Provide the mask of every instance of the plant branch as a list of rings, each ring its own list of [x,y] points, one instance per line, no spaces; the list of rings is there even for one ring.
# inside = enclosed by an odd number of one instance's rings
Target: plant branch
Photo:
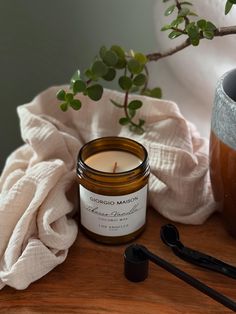
[[[127,118],[129,118],[128,107],[128,93],[129,95],[128,91],[126,91],[124,100],[124,104],[123,105],[125,114]]]
[[[176,6],[178,10],[179,13],[181,9],[181,5],[178,0],[175,0]]]
[[[176,6],[178,10],[179,14],[180,12],[182,8],[182,7],[181,3],[177,0],[175,0]],[[187,16],[184,16],[185,23],[185,27],[189,24],[189,20]]]
[[[191,45],[189,38],[182,43],[174,48],[162,53],[153,53],[146,55],[149,61],[158,61],[158,60],[174,54],[182,50]],[[214,37],[220,37],[228,35],[236,34],[236,24],[235,26],[221,27],[215,30],[214,33]],[[203,37],[199,38],[202,39],[203,39]]]
[[[221,27],[215,30],[214,35],[215,36],[222,36],[236,34],[236,25],[233,26]]]
[[[153,53],[146,55],[147,59],[150,61],[158,61],[158,60],[174,54],[182,50],[192,44],[190,42],[188,39],[182,43],[174,48],[171,49],[163,53]]]
[[[147,89],[149,78],[149,72],[147,67],[145,64],[144,69],[145,73],[147,78],[145,83],[141,91],[141,93],[145,90]]]

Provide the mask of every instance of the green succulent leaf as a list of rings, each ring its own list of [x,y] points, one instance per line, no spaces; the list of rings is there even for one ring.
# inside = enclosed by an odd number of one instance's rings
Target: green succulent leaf
[[[110,50],[108,50],[105,54],[103,58],[102,58],[105,64],[109,66],[115,66],[118,61],[118,57],[116,53],[114,51]]]
[[[189,24],[186,28],[187,33],[190,39],[190,40],[195,39],[199,39],[199,31],[198,26],[194,23],[196,22],[193,22]]]
[[[174,9],[175,11],[176,5],[174,4],[170,6],[165,10],[164,15],[167,16],[168,16],[173,13]]]
[[[227,15],[230,11],[233,5],[233,3],[232,3],[228,0],[225,5],[225,15]]]
[[[72,93],[66,93],[65,98],[68,103],[69,103],[73,100],[74,96]]]
[[[64,112],[68,110],[68,103],[65,102],[60,105],[60,109]]]
[[[121,69],[125,68],[127,63],[126,60],[126,59],[119,58],[115,66],[113,66],[117,69]]]
[[[141,86],[145,84],[147,80],[147,78],[145,74],[141,73],[139,74],[138,75],[134,77],[133,81],[134,85],[139,86]]]
[[[77,70],[73,75],[71,79],[71,83],[70,81],[71,85],[75,82],[75,81],[80,79],[80,70]]]
[[[84,74],[86,75],[84,76],[86,76],[91,80],[95,81],[98,80],[98,77],[93,73],[91,69],[87,69]]]
[[[170,39],[174,39],[180,36],[181,34],[182,36],[182,32],[178,31],[172,31],[168,36]]]
[[[86,89],[86,84],[85,82],[81,80],[78,80],[74,82],[73,85],[73,90],[74,94],[76,94],[82,92]]]
[[[207,21],[205,29],[208,31],[215,31],[217,28],[216,27],[212,22],[208,21]]]
[[[191,5],[192,7],[193,4],[187,1],[180,2],[181,5]]]
[[[108,69],[107,65],[103,62],[99,60],[98,60],[94,62],[91,69],[92,71],[95,75],[95,76],[100,77],[105,76],[107,74],[108,70]]]
[[[147,62],[148,61],[146,56],[144,54],[140,53],[135,53],[135,56],[134,57],[140,64],[145,65]]]
[[[111,67],[112,68],[109,68],[107,73],[102,78],[107,81],[111,81],[115,78],[116,74],[116,70],[115,69]]]
[[[119,108],[123,108],[125,107],[112,99],[109,100],[113,103],[112,104]]]
[[[62,89],[61,89],[57,92],[56,96],[58,100],[64,101],[65,100],[66,92]]]
[[[152,88],[154,89],[150,90],[150,94],[148,95],[154,98],[161,98],[162,96],[162,91],[160,87],[155,87],[157,88]]]
[[[193,27],[195,27],[195,22],[193,22],[189,23],[186,27],[186,31],[188,32],[189,29]]]
[[[103,59],[107,51],[107,48],[104,46],[102,46],[99,51],[99,56],[100,54],[101,59]]]
[[[143,134],[145,130],[141,127],[137,125],[130,125],[129,127],[130,131],[131,131],[139,135],[142,135]]]
[[[190,41],[193,46],[198,46],[199,44],[199,40],[200,42],[199,38],[190,38]]]
[[[145,124],[145,120],[141,119],[139,119],[139,127],[141,127]]]
[[[134,100],[132,101],[128,104],[128,108],[131,110],[136,110],[142,107],[143,104],[142,101],[138,100]]]
[[[168,24],[164,25],[161,29],[161,31],[165,31],[171,29],[172,29],[172,25]]]
[[[103,87],[99,84],[95,84],[93,85],[92,85],[88,87],[87,86],[86,92],[87,90],[87,96],[88,94],[89,98],[95,101],[97,101],[101,99],[103,92]]]
[[[111,48],[111,51],[115,52],[118,57],[118,58],[123,59],[125,59],[125,52],[123,48],[117,45],[113,45]]]
[[[173,20],[170,26],[170,28],[174,27],[178,27],[180,24],[184,22],[184,18],[182,17],[178,17],[177,19]]]
[[[212,40],[214,37],[214,32],[212,31],[205,31],[204,30],[203,35],[206,39]]]
[[[197,26],[202,30],[204,30],[206,28],[207,22],[205,19],[201,19],[197,21]]]
[[[199,15],[194,12],[190,11],[188,14],[188,16],[196,16],[197,17]]]
[[[230,0],[228,1],[232,3],[232,4],[236,4],[236,0]]]
[[[130,90],[130,89],[132,86],[132,81],[129,77],[125,76],[121,76],[119,79],[118,83],[122,90],[126,91]]]
[[[183,8],[179,11],[178,16],[179,17],[186,17],[190,12],[191,11],[187,8]]]
[[[129,60],[127,64],[128,66],[128,70],[129,68],[130,73],[135,74],[139,74],[143,69],[143,65],[136,59],[133,58]]]
[[[75,110],[79,110],[80,109],[82,104],[81,105],[81,101],[77,99],[73,99],[70,103],[70,106]]]
[[[126,125],[130,123],[130,119],[127,117],[123,117],[119,119],[119,124],[124,125]]]

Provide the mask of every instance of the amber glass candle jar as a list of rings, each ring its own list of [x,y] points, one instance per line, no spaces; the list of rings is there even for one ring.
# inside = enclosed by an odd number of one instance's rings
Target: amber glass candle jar
[[[146,222],[148,179],[150,171],[147,152],[145,148],[140,144],[130,139],[121,137],[102,137],[94,140],[84,145],[81,149],[78,156],[77,175],[79,186],[80,220],[80,224],[85,233],[91,238],[96,241],[108,244],[119,244],[128,242],[133,240],[144,230]]]

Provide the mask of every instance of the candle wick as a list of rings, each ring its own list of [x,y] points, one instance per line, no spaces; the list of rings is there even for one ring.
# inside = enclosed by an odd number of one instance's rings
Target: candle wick
[[[113,168],[113,173],[116,173],[117,167],[118,163],[117,165],[117,162],[115,162]]]

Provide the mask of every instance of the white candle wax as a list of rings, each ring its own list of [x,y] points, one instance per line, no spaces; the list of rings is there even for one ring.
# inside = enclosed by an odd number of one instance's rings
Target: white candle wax
[[[142,160],[135,155],[132,154],[128,152],[122,151],[110,150],[112,151],[105,151],[97,153],[89,157],[85,160],[85,163],[90,167],[94,169],[99,171],[113,173],[117,173],[131,170],[139,166],[142,162]]]

